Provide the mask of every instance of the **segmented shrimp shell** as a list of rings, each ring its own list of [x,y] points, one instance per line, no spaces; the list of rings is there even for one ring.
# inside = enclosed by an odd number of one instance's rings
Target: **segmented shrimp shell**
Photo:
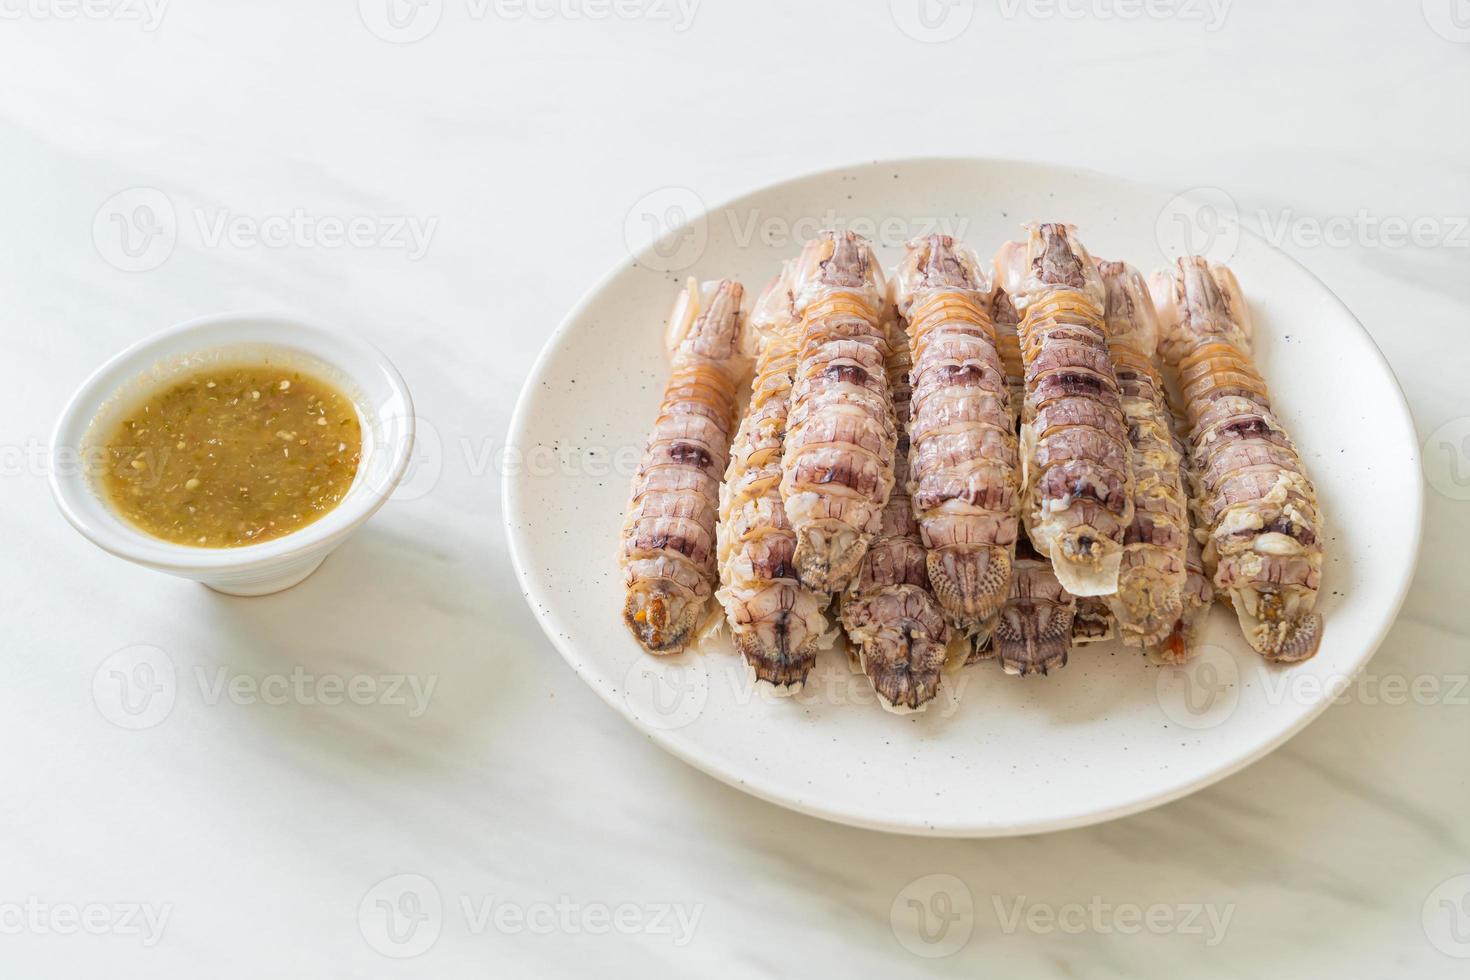
[[[1229,269],[1192,256],[1154,277],[1151,287],[1164,332],[1162,348],[1167,363],[1177,372],[1181,399],[1190,427],[1191,473],[1196,485],[1195,506],[1206,537],[1201,557],[1216,589],[1227,593],[1249,643],[1266,659],[1278,662],[1298,662],[1314,656],[1321,641],[1322,620],[1313,610],[1319,588],[1322,557],[1321,516],[1316,493],[1298,453],[1271,405],[1268,389],[1252,362],[1250,317],[1236,279]]]
[[[795,563],[800,582],[818,592],[837,592],[848,586],[881,523],[884,507],[894,484],[893,458],[896,436],[886,374],[885,289],[876,257],[865,240],[851,232],[824,232],[804,248],[792,275],[793,313],[798,319],[798,359],[784,456],[781,495],[797,540]]]
[[[924,709],[939,693],[950,634],[942,607],[931,588],[928,560],[907,488],[901,483],[896,484],[884,509],[881,529],[867,550],[854,583],[841,599],[841,618],[858,661],[886,709],[900,714]],[[910,379],[911,364],[908,340],[894,324],[886,366],[898,432],[894,466],[902,473],[909,455]]]
[[[1024,250],[1014,245],[1002,250],[997,265],[1021,315],[1021,351],[1026,373],[1026,398],[1022,423],[1022,449],[1027,485],[1023,518],[1036,551],[1051,558],[1058,579],[1074,596],[1106,596],[1116,592],[1125,534],[1134,517],[1130,451],[1117,381],[1108,349],[1104,317],[1105,291],[1093,261],[1069,225],[1032,224]]]
[[[1061,587],[1048,559],[1036,553],[1024,535],[1018,539],[1006,598],[987,646],[976,645],[971,660],[995,656],[1007,673],[1023,675],[1048,672],[1066,664],[1070,646],[1083,641],[1078,636],[1078,601]],[[991,311],[1011,405],[1013,425],[1018,425],[1024,399],[1025,380],[1018,335],[1019,315],[1004,288],[994,288]],[[1101,609],[1110,635],[1110,619],[1105,604]]]
[[[1005,289],[996,285],[991,313],[1001,344],[1002,359],[1005,367],[1013,412],[1018,428],[1025,398],[1025,374],[1019,346],[1018,331],[1020,316]],[[1077,647],[1111,640],[1115,635],[1115,621],[1106,599],[1101,597],[1071,598],[1072,646]],[[1035,554],[1034,549],[1028,549],[1031,554],[1030,560],[1044,563],[1046,571],[1030,566],[1028,573],[1033,579],[1044,574],[1056,575],[1050,568],[1050,560]],[[1027,591],[1033,596],[1052,594],[1049,583],[1044,586],[1034,586]],[[1043,628],[1038,624],[1032,627],[1033,636],[1040,636]],[[1017,597],[1014,584],[1011,591],[1012,601]],[[1067,659],[1063,655],[1057,665],[1064,665]]]
[[[913,349],[913,419],[909,427],[913,447],[908,469],[908,486],[927,554],[929,578],[951,624],[983,644],[1008,593],[1020,511],[1019,456],[1005,374],[992,321],[990,284],[975,255],[948,236],[934,235],[910,243],[894,280],[894,300]]]
[[[1130,448],[1134,508],[1133,519],[1126,532],[1117,593],[1108,599],[1125,645],[1147,648],[1162,642],[1182,615],[1187,574],[1186,555],[1190,533],[1187,496],[1181,481],[1181,460],[1173,439],[1171,416],[1156,359],[1158,327],[1147,286],[1138,270],[1121,262],[1098,262],[1106,293],[1106,318],[1109,347],[1119,388]]]
[[[1200,532],[1197,518],[1198,508],[1193,505],[1194,481],[1190,468],[1190,454],[1186,439],[1187,423],[1178,410],[1175,396],[1170,393],[1171,427],[1176,451],[1180,456],[1180,471],[1181,485],[1189,496],[1188,514],[1190,521],[1185,558],[1186,568],[1186,584],[1182,594],[1182,607],[1180,615],[1167,635],[1157,643],[1145,650],[1152,661],[1162,664],[1183,664],[1193,659],[1199,644],[1200,633],[1214,600],[1214,588],[1204,567]]]
[[[832,644],[834,637],[824,614],[829,597],[812,592],[798,581],[795,570],[796,537],[787,519],[780,493],[785,438],[797,357],[791,308],[789,264],[760,297],[746,327],[759,351],[749,405],[735,437],[721,493],[718,544],[721,589],[715,594],[723,607],[737,647],[759,683],[771,685],[779,695],[798,693],[815,663],[818,651]]]
[[[627,591],[623,617],[635,637],[650,653],[669,654],[680,652],[703,622],[716,579],[715,535],[720,478],[725,469],[735,412],[737,383],[743,378],[746,362],[740,351],[742,285],[724,279],[710,288],[707,306],[700,314],[701,292],[694,284],[680,297],[671,320],[672,373],[642,461],[634,480],[622,535],[621,565]]]

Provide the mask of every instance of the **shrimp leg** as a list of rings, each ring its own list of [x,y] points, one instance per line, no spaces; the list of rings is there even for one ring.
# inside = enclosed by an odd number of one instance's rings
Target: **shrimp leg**
[[[715,595],[723,607],[736,645],[758,682],[771,685],[780,695],[796,694],[802,688],[820,650],[834,642],[824,614],[829,599],[804,587],[795,576],[796,537],[787,519],[779,491],[796,356],[789,265],[761,296],[747,323],[747,332],[759,349],[750,403],[735,438],[721,493],[718,548],[721,588]]]
[[[1126,533],[1117,594],[1108,599],[1125,645],[1148,648],[1165,639],[1181,616],[1187,579],[1186,554],[1190,533],[1187,498],[1181,480],[1181,458],[1173,442],[1172,423],[1161,377],[1156,364],[1158,325],[1145,281],[1136,269],[1121,262],[1098,262],[1105,288],[1107,333],[1131,450],[1134,514]]]
[[[853,233],[825,231],[806,246],[797,261],[792,280],[793,313],[798,319],[798,356],[784,458],[781,496],[797,541],[794,560],[800,582],[816,592],[836,592],[848,587],[881,523],[884,507],[894,484],[893,458],[896,436],[885,367],[888,342],[885,321],[885,289],[877,259],[866,241]]]
[[[951,624],[983,644],[1007,595],[1019,522],[1019,457],[1005,375],[991,314],[991,287],[975,255],[946,236],[934,235],[910,243],[894,281],[894,300],[913,347],[913,452],[908,471],[909,487],[928,559],[929,578]]]
[[[1201,556],[1217,590],[1227,593],[1249,643],[1267,660],[1286,663],[1303,661],[1318,652],[1323,621],[1313,610],[1319,588],[1322,559],[1321,517],[1316,493],[1298,453],[1271,405],[1268,389],[1252,363],[1250,315],[1233,272],[1192,256],[1154,278],[1150,286],[1164,331],[1162,347],[1166,362],[1177,374],[1181,398],[1190,426],[1190,448],[1199,520],[1206,536]]]
[[[1070,226],[1048,223],[1030,225],[1027,244],[1006,246],[998,257],[998,269],[1021,314],[1021,350],[1026,372],[1026,400],[1021,430],[1027,481],[1024,520],[1035,550],[1051,558],[1058,580],[1076,597],[1105,596],[1117,592],[1124,536],[1134,517],[1130,452],[1118,385],[1108,349],[1104,316],[1106,293],[1094,263]]]
[[[1018,543],[1008,598],[1002,609],[992,637],[992,650],[1007,673],[1024,676],[1038,673],[1045,674],[1066,664],[1073,637],[1077,600],[1061,586],[1049,561],[1034,551],[1027,539]]]
[[[922,711],[938,693],[946,660],[949,631],[943,609],[930,586],[930,567],[906,486],[897,483],[883,511],[881,530],[866,552],[851,590],[841,597],[841,620],[857,651],[858,663],[873,685],[885,709],[899,713]],[[894,325],[886,366],[895,414],[897,437],[895,467],[902,473],[909,455],[910,373],[911,364],[908,340]]]
[[[703,621],[716,579],[715,536],[719,489],[734,422],[737,383],[743,378],[746,363],[740,352],[742,285],[725,279],[702,292],[693,282],[675,306],[668,333],[673,367],[660,410],[633,485],[623,531],[620,561],[627,590],[623,618],[635,637],[649,652],[666,655],[682,651]]]
[[[1117,632],[1117,622],[1109,602],[1112,597],[1086,597],[1076,599],[1076,608],[1073,623],[1073,644],[1080,647],[1113,640]]]

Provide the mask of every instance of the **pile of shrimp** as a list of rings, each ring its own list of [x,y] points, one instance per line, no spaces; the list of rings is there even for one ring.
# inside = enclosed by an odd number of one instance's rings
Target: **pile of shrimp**
[[[1268,662],[1291,663],[1311,658],[1321,642],[1322,618],[1314,612],[1322,561],[1322,518],[1314,488],[1252,358],[1252,324],[1241,288],[1229,269],[1191,256],[1148,280],[1132,265],[1094,258],[1068,223],[1034,223],[987,262],[951,236],[929,235],[909,243],[889,276],[868,241],[849,231],[823,231],[785,264],[747,312],[742,284],[730,279],[685,288],[668,322],[671,375],[632,492],[622,539],[626,624],[644,649],[659,656],[681,653],[727,625],[752,682],[781,697],[799,693],[824,650],[842,643],[886,710],[922,712],[965,665],[994,660],[1008,675],[1043,675],[1064,666],[1077,647],[1114,638],[1160,664],[1185,663],[1198,649],[1208,613],[1217,598],[1232,606],[1246,639]]]

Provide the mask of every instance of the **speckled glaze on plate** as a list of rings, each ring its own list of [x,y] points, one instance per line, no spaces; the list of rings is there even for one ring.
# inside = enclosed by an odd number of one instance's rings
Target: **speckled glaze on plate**
[[[878,163],[825,172],[765,188],[707,212],[690,226],[614,270],[582,300],[551,338],[526,382],[512,422],[504,498],[508,541],[528,602],[553,644],[587,683],[658,744],[710,774],[765,799],[826,819],[892,832],[979,837],[1052,831],[1124,816],[1189,794],[1261,758],[1319,715],[1370,659],[1403,602],[1418,551],[1422,502],[1418,443],[1402,393],[1379,350],[1345,306],[1304,268],[1249,233],[1238,232],[1211,207],[1115,178],[1026,162],[928,159]],[[929,712],[904,718],[883,712],[840,650],[823,655],[804,693],[790,701],[755,691],[725,636],[674,659],[644,654],[619,621],[622,593],[616,555],[627,490],[667,375],[661,344],[668,307],[682,278],[735,276],[757,291],[801,242],[835,216],[837,223],[871,235],[890,267],[906,237],[934,231],[954,233],[987,255],[1029,218],[1072,221],[1093,253],[1153,270],[1178,254],[1183,238],[1237,270],[1255,315],[1258,363],[1319,489],[1328,539],[1319,607],[1327,623],[1319,656],[1287,670],[1268,667],[1245,644],[1227,608],[1213,611],[1200,657],[1187,667],[1158,668],[1116,643],[1075,649],[1068,667],[1046,678],[1017,679],[986,663],[951,676]]]

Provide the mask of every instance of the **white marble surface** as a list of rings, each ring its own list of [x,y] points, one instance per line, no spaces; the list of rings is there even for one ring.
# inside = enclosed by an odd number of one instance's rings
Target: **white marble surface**
[[[792,969],[864,977],[930,970],[968,976],[1463,977],[1470,948],[1470,808],[1469,401],[1470,30],[1464,0],[1154,2],[1138,17],[1127,1],[934,3],[944,43],[916,41],[908,3],[714,0],[606,5],[431,0],[393,29],[379,0],[250,3],[0,0],[0,542],[0,972],[9,977],[658,975],[766,976]],[[651,191],[678,184],[713,202],[789,174],[865,159],[922,154],[996,155],[1072,163],[1180,189],[1223,188],[1250,224],[1292,230],[1283,243],[1355,309],[1400,375],[1426,443],[1427,524],[1422,563],[1403,615],[1360,684],[1307,731],[1263,762],[1203,793],[1139,817],[1061,835],[975,842],[906,839],[835,827],[752,800],[664,755],[607,709],[544,642],[515,587],[499,525],[497,458],[515,393],[541,343],[585,286],[626,255],[624,218]],[[146,333],[197,314],[239,308],[291,308],[362,333],[396,358],[438,440],[406,493],[302,587],[270,600],[233,600],[126,565],[89,547],[52,508],[40,448],[66,395],[100,360]],[[932,946],[889,919],[915,896],[944,912],[942,890],[974,902]],[[139,655],[175,682],[137,715],[118,700],[117,670]],[[177,232],[126,252],[118,218],[148,223]],[[380,904],[422,894],[425,919],[389,918]],[[359,243],[331,247],[332,223],[357,219]],[[355,677],[360,703],[329,703]],[[1394,240],[1420,218],[1418,243]]]

